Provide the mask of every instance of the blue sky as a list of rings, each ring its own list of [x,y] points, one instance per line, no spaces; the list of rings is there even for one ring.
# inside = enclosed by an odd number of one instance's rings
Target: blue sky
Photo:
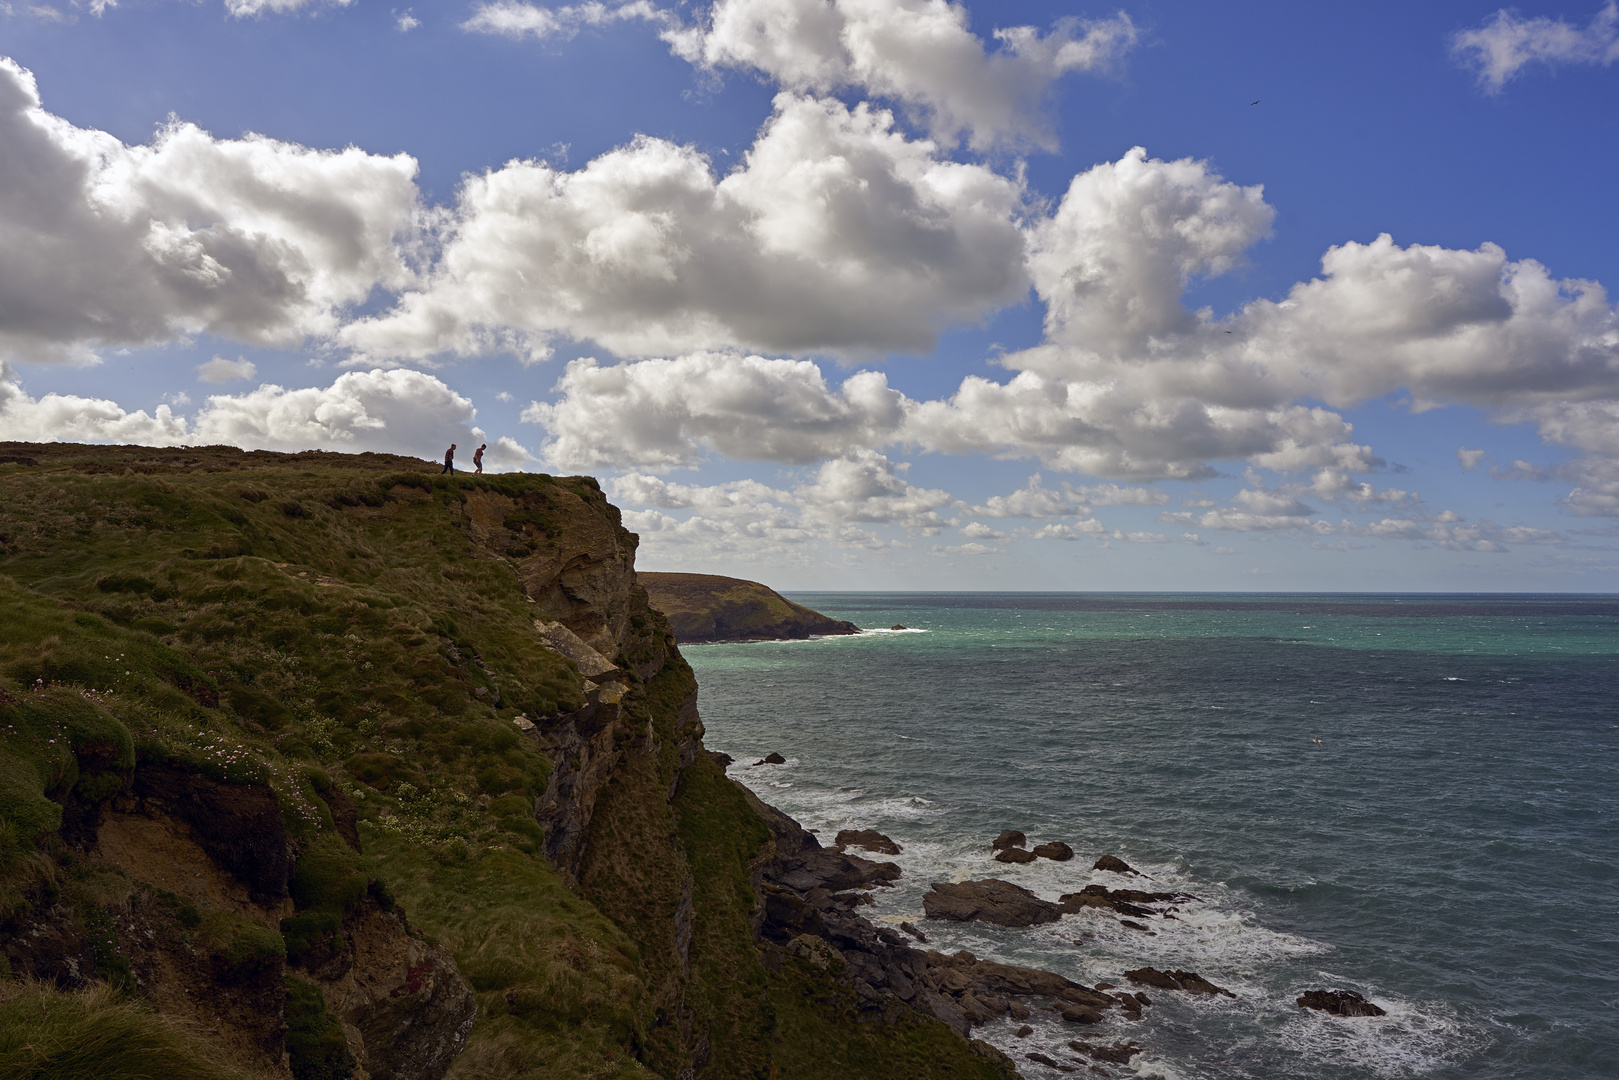
[[[1619,281],[1619,10],[1612,4],[1183,4],[947,3],[924,0],[721,0],[720,4],[462,2],[402,7],[315,0],[0,4],[0,361],[0,438],[390,450],[428,457],[489,442],[491,467],[598,474],[642,537],[642,566],[741,574],[787,588],[1240,589],[1613,591],[1619,584],[1619,317],[1602,287]]]

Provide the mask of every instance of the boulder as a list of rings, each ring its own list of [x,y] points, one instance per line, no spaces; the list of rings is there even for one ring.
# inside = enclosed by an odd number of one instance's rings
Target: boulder
[[[1074,913],[1088,907],[1113,911],[1121,915],[1138,918],[1158,915],[1158,911],[1142,905],[1179,902],[1194,898],[1182,894],[1147,892],[1139,890],[1108,890],[1105,886],[1092,884],[1077,893],[1062,894],[1058,901],[1065,912]]]
[[[1149,967],[1124,972],[1124,977],[1134,983],[1167,990],[1180,990],[1195,994],[1220,995],[1235,998],[1233,993],[1212,983],[1195,973],[1180,970],[1162,971]]]
[[[847,847],[857,847],[869,851],[892,855],[901,854],[902,848],[885,835],[875,830],[840,830],[836,837],[836,846],[841,850]]]
[[[1036,856],[1033,852],[1020,848],[1010,847],[999,851],[994,855],[995,860],[1004,863],[1014,864],[1031,863],[1036,861]]]
[[[1093,865],[1093,869],[1123,874],[1139,874],[1121,859],[1110,855],[1099,857]]]
[[[1004,829],[992,844],[992,850],[1004,850],[1010,848],[1022,848],[1026,846],[1027,840],[1025,834],[1016,830]]]
[[[734,763],[734,759],[728,754],[718,751],[708,751],[710,758],[723,769]]]
[[[1071,1041],[1067,1044],[1071,1050],[1094,1060],[1117,1064],[1129,1064],[1132,1057],[1142,1052],[1146,1048],[1133,1042],[1117,1043],[1110,1046],[1094,1044],[1078,1041]]]
[[[901,631],[906,630],[909,628],[901,624],[894,624],[890,629],[894,631]]]
[[[1035,846],[1031,851],[1034,856],[1061,862],[1070,861],[1074,856],[1073,849],[1064,842],[1054,841]]]
[[[772,752],[753,764],[756,766],[766,764],[777,765],[782,765],[786,763],[786,759],[777,752]]]
[[[1082,1024],[1095,1024],[1100,1022],[1102,1018],[1101,1013],[1093,1008],[1081,1005],[1061,1005],[1057,1011],[1066,1022]]]
[[[1372,1017],[1386,1015],[1386,1010],[1367,1000],[1359,993],[1343,990],[1314,990],[1307,992],[1296,1000],[1298,1007],[1313,1009],[1344,1017]]]
[[[923,896],[924,911],[928,918],[955,921],[980,921],[1002,926],[1023,927],[1059,921],[1063,912],[1061,906],[1041,899],[1031,892],[1004,880],[987,880],[952,883],[932,883],[931,891]]]

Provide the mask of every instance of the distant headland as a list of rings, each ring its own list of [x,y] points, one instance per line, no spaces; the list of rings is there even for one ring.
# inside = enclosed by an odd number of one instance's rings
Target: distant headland
[[[849,622],[834,619],[788,600],[764,584],[725,576],[685,573],[637,572],[638,582],[648,590],[652,606],[666,614],[680,644],[754,640],[801,639],[816,635],[846,635],[860,632],[860,628]]]

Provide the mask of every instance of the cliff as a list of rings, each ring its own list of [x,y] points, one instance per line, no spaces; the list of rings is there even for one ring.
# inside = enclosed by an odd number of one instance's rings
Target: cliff
[[[651,596],[653,604],[665,614],[678,640],[689,644],[724,641],[801,639],[816,635],[858,634],[859,628],[847,621],[836,620],[787,599],[761,583],[721,576],[683,573],[640,572],[638,580]]]
[[[443,478],[419,461],[382,456],[0,444],[0,934],[0,1074],[126,1076],[351,1078],[732,1077],[1006,1077],[1012,1068],[996,1051],[964,1038],[989,985],[953,960],[908,949],[855,914],[859,890],[883,878],[882,865],[830,850],[729,779],[702,748],[694,676],[634,572],[635,541],[591,478],[524,475]]]

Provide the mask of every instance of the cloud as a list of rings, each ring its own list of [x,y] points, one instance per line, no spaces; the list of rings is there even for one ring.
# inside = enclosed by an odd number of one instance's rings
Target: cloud
[[[570,39],[585,27],[601,27],[624,21],[646,21],[662,26],[674,26],[676,21],[673,15],[644,0],[634,0],[612,6],[597,2],[549,8],[516,0],[497,0],[475,6],[471,17],[461,24],[461,29],[468,32],[502,36],[513,40],[557,38]]]
[[[449,443],[476,444],[475,412],[470,401],[430,374],[400,369],[345,373],[329,386],[291,389],[271,384],[237,395],[212,395],[189,422],[164,403],[151,412],[128,411],[114,401],[56,394],[35,398],[25,392],[14,372],[0,364],[0,430],[7,439],[22,441],[74,441],[164,445],[221,444],[293,452],[314,448],[349,452],[376,451],[435,459]],[[535,459],[510,437],[496,440],[490,465],[507,469]]]
[[[6,58],[0,60],[0,249],[0,358],[41,362],[88,361],[104,346],[150,344],[201,331],[279,348],[335,331],[347,306],[359,303],[377,286],[401,287],[410,276],[404,250],[417,216],[416,162],[407,156],[377,157],[358,150],[316,151],[255,135],[220,141],[193,125],[171,120],[148,146],[128,147],[103,132],[77,128],[43,110],[33,75]]]
[[[1596,64],[1606,66],[1619,60],[1619,4],[1608,2],[1583,30],[1560,18],[1555,20],[1545,16],[1526,18],[1502,8],[1480,26],[1458,32],[1451,40],[1452,53],[1458,62],[1475,70],[1480,84],[1490,93],[1497,93],[1526,66],[1537,63],[1552,67],[1568,64]]]
[[[752,69],[794,92],[825,93],[851,88],[908,105],[937,137],[953,143],[964,132],[978,150],[1000,143],[1051,146],[1052,138],[1040,107],[1052,84],[1068,71],[1109,71],[1137,44],[1138,30],[1125,12],[1103,20],[1062,19],[1046,34],[1029,25],[995,30],[999,47],[992,51],[969,28],[965,5],[928,0],[719,0],[693,25],[664,31],[676,54],[702,67]]]
[[[130,413],[114,401],[53,393],[36,399],[26,393],[13,371],[0,359],[0,431],[8,441],[39,442],[72,441],[163,446],[190,443],[186,419],[174,415],[168,404],[158,405],[151,415],[142,410]]]
[[[889,441],[899,426],[904,399],[879,372],[858,372],[833,389],[815,363],[728,354],[701,353],[667,360],[630,361],[604,367],[591,357],[570,362],[556,386],[560,396],[554,404],[534,402],[522,413],[523,420],[544,425],[550,437],[543,450],[547,458],[562,469],[589,469],[610,465],[660,469],[696,464],[707,450],[737,459],[806,464],[838,456],[851,447],[872,447]]]
[[[1470,471],[1477,466],[1486,455],[1487,451],[1481,448],[1477,449],[1470,449],[1463,447],[1457,449],[1457,457],[1463,471]]]
[[[822,464],[817,472],[814,482],[798,490],[796,494],[808,517],[829,522],[896,525],[926,535],[934,534],[946,524],[936,511],[958,502],[944,490],[918,488],[905,481],[902,474],[910,467],[907,463],[896,463],[877,453],[868,450],[851,452]]]
[[[945,161],[931,142],[906,139],[883,110],[783,94],[743,164],[721,179],[697,149],[643,136],[569,173],[539,161],[514,162],[466,181],[444,231],[442,255],[425,284],[404,294],[393,311],[349,325],[338,340],[366,355],[423,358],[446,352],[469,355],[508,349],[543,359],[554,337],[591,340],[624,357],[724,348],[782,352],[928,351],[941,327],[975,320],[1024,295],[1023,240],[1014,217],[1021,211],[1022,185],[983,166]]]
[[[420,26],[422,22],[413,15],[411,8],[402,13],[396,13],[396,28],[401,33],[406,33]]]
[[[225,0],[225,8],[230,15],[237,18],[256,17],[266,13],[285,14],[323,6],[346,7],[355,0]]]
[[[242,358],[233,361],[217,356],[197,367],[199,381],[211,383],[222,383],[235,380],[248,380],[254,378],[257,373],[257,367],[253,362]]]

